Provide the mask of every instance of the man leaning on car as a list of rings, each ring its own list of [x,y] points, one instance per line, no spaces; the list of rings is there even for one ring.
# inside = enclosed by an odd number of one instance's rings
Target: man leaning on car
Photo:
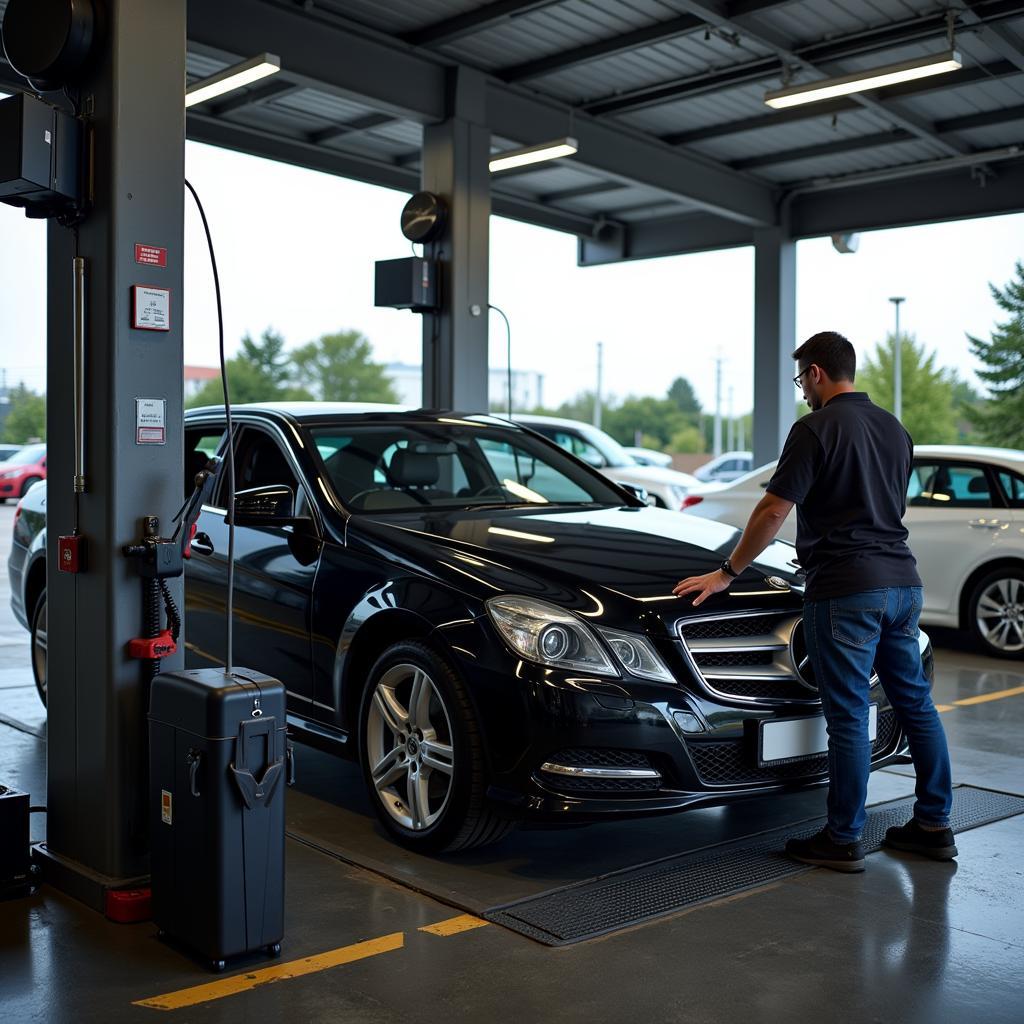
[[[807,645],[828,728],[829,789],[827,825],[814,837],[788,840],[785,852],[800,861],[846,872],[863,871],[865,858],[861,844],[870,761],[869,682],[874,667],[909,741],[917,777],[914,816],[906,825],[888,829],[884,845],[945,861],[958,855],[948,820],[952,803],[951,772],[945,736],[923,671],[917,639],[923,589],[902,523],[914,443],[897,419],[854,389],[856,358],[851,342],[836,332],[822,332],[811,337],[792,354],[800,369],[794,380],[812,411],[792,427],[775,472],[730,558],[715,572],[682,580],[673,590],[677,596],[695,593],[694,606],[724,589],[771,543],[794,504],[798,508],[796,549],[807,576],[804,617]]]

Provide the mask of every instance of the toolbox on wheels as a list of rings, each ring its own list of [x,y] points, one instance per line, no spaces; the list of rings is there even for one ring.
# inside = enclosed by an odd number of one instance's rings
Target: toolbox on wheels
[[[221,668],[163,673],[152,682],[149,717],[150,746],[151,864],[153,919],[162,933],[198,954],[217,970],[230,957],[262,949],[277,956],[283,934],[285,789],[291,760],[286,739],[285,690],[281,682],[249,669],[236,669],[229,677]]]

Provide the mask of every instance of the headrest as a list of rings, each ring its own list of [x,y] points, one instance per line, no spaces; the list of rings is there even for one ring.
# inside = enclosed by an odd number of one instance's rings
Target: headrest
[[[968,483],[968,493],[973,494],[989,494],[989,486],[986,477],[979,475],[970,479]]]
[[[437,483],[440,475],[440,463],[437,454],[416,452],[406,449],[398,449],[394,454],[389,465],[389,476],[395,485],[401,487],[430,487]]]

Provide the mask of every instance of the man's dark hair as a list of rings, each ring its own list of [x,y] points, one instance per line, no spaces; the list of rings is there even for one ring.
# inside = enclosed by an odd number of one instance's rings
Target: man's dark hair
[[[802,368],[815,364],[821,368],[832,381],[854,381],[856,369],[856,356],[854,348],[847,338],[836,332],[826,331],[814,335],[794,351],[792,357]]]

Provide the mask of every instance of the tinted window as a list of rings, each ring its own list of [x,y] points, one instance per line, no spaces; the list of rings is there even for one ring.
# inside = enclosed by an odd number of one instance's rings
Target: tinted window
[[[914,464],[908,486],[908,503],[911,507],[954,508],[991,508],[994,504],[987,474],[983,467],[945,463],[932,463],[920,462]]]
[[[1024,478],[1014,472],[1001,470],[998,474],[999,482],[1008,504],[1013,508],[1024,508]]]
[[[396,511],[421,507],[456,508],[534,504],[622,504],[621,495],[604,480],[524,431],[468,422],[463,424],[434,422],[312,427],[310,432],[333,489],[342,502],[355,511]]]
[[[14,453],[10,458],[6,460],[8,465],[28,465],[37,463],[46,456],[46,446],[41,444],[26,447]]]
[[[546,430],[543,432],[562,448],[595,468],[602,468],[609,465],[609,461],[598,448],[577,434],[562,430],[554,429],[550,433]]]
[[[290,487],[299,498],[300,484],[280,444],[267,432],[254,427],[245,427],[239,434],[236,427],[235,452],[235,492],[264,486],[283,485]],[[220,478],[221,506],[225,504],[224,494],[227,483],[227,474],[222,472]]]
[[[224,432],[224,427],[204,426],[186,429],[185,436],[184,480],[184,493],[186,497],[192,494],[195,486],[195,476],[204,468],[210,457],[216,454]]]

